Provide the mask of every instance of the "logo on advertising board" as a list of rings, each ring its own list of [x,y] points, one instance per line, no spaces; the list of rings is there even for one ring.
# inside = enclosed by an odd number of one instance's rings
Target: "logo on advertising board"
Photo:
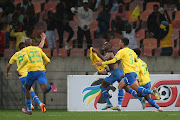
[[[158,92],[160,93],[160,101],[156,101],[159,106],[162,107],[166,107],[170,106],[174,103],[175,103],[175,107],[180,107],[180,94],[178,94],[177,84],[178,85],[180,85],[180,80],[160,80],[156,82],[155,82],[152,87],[151,89],[155,88],[154,87],[158,88]],[[125,93],[124,98],[122,103],[122,107],[127,107],[130,99],[135,99],[135,97],[134,97],[128,93]],[[146,107],[152,107],[147,101],[146,103]],[[151,94],[151,98],[155,100],[157,99],[152,95]]]
[[[155,87],[157,88],[160,94],[160,101],[156,101],[157,104],[161,107],[166,107],[170,106],[175,103],[175,106],[173,107],[180,107],[180,94],[178,92],[177,86],[180,85],[180,80],[172,80],[168,79],[170,80],[159,80],[154,83],[151,89],[153,89]],[[94,100],[94,108],[97,109],[97,104],[105,104],[106,102],[102,94],[100,87],[100,85],[104,79],[103,78],[99,78],[99,79],[94,81],[89,87],[84,88],[83,93],[83,101],[84,103],[86,99],[86,101],[87,107],[91,101]],[[130,94],[126,92],[125,93],[124,98],[122,103],[122,107],[127,107],[129,102],[130,102],[130,99],[137,99]],[[116,89],[114,86],[111,85],[107,87],[108,92],[110,90],[112,90],[114,93]],[[147,101],[146,103],[146,107],[152,107]],[[157,99],[152,95],[151,94],[151,98],[155,100]],[[109,99],[113,98],[111,97],[113,96],[109,94]]]
[[[83,91],[83,93],[85,93],[83,97],[83,101],[84,103],[87,98],[87,103],[86,101],[87,106],[88,106],[90,102],[94,99],[95,99],[94,104],[94,108],[97,109],[97,103],[102,104],[106,103],[105,99],[102,94],[100,86],[103,80],[104,80],[103,78],[99,78],[99,79],[94,81],[91,85],[90,87],[86,87]],[[110,90],[112,90],[114,92],[116,89],[114,86],[111,85],[107,87],[108,92]],[[108,95],[110,99],[111,97],[113,96],[109,94]]]

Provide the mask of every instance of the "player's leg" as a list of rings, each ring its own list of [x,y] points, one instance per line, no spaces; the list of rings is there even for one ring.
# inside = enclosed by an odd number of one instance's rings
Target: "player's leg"
[[[40,101],[38,97],[35,93],[33,87],[31,87],[30,92],[32,100],[34,100],[40,107],[42,103],[41,101]]]
[[[22,107],[22,112],[26,114],[32,115],[32,111],[31,104],[32,106],[32,101],[30,93],[30,90],[31,86],[27,85],[25,85],[26,101],[27,109],[23,108]]]
[[[107,105],[103,108],[101,109],[104,110],[105,110],[112,107],[112,105],[109,99],[108,92],[107,88],[106,87],[110,85],[109,83],[104,80],[103,81],[100,87],[103,95],[106,101]]]
[[[151,99],[149,94],[145,96],[145,98],[151,106],[155,107],[157,110],[157,112],[162,112],[163,110],[152,98]]]
[[[156,95],[154,96],[158,99],[160,99],[160,96],[157,90],[156,89],[156,88],[152,90],[147,89],[142,87],[139,87],[139,85],[136,79],[136,75],[137,77],[136,73],[132,72],[134,73],[129,73],[125,75],[125,78],[132,89],[133,89],[137,92],[143,94],[151,94]]]
[[[106,77],[102,83],[101,87],[102,93],[106,100],[107,104],[107,107],[106,105],[105,109],[113,107],[112,106],[112,105],[109,100],[108,96],[108,92],[106,88],[107,86],[112,85],[115,81],[119,81],[117,82],[121,81],[121,77],[123,73],[123,71],[122,73],[120,69],[115,69],[111,71],[111,74]]]
[[[44,71],[37,71],[38,76],[37,81],[38,79],[38,84],[40,85],[41,89],[44,94],[48,93],[52,88],[53,92],[57,92],[57,88],[56,87],[53,83],[52,81],[50,84],[47,84],[47,80],[46,75]]]
[[[146,95],[143,95],[148,102],[149,104],[157,109],[158,112],[161,112],[162,111],[162,108],[159,107],[159,105],[151,98],[149,94]],[[148,83],[144,85],[142,85],[142,87],[146,88],[146,89],[150,89],[151,86],[151,82]],[[141,86],[141,85],[140,85]]]

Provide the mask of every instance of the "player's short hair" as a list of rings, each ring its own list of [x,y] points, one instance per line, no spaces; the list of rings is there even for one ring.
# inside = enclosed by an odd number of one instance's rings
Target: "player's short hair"
[[[122,38],[122,40],[121,38],[122,44],[123,42],[126,47],[129,43],[129,39],[127,38]]]
[[[141,53],[141,50],[138,49],[134,49],[134,51],[139,57]]]
[[[19,48],[20,50],[24,48],[25,47],[25,43],[23,42],[22,41],[19,45]]]
[[[31,46],[32,44],[32,39],[30,38],[26,38],[25,43],[26,46]]]

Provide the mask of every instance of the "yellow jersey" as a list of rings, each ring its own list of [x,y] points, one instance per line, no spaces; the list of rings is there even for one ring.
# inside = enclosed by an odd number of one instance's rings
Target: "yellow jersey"
[[[135,60],[137,57],[136,53],[131,49],[127,47],[124,48],[118,51],[116,55],[115,54],[115,59],[116,57],[117,61],[121,59],[122,64],[123,68],[123,71],[126,75],[126,73],[135,72],[136,72],[136,65]]]
[[[29,59],[27,63],[28,71],[28,72],[31,71],[45,71],[45,66],[43,62],[43,59],[47,60],[45,61],[48,62],[46,61],[50,62],[50,60],[42,50],[43,49],[33,46],[29,46],[23,49],[23,52],[24,50],[27,54]]]
[[[139,58],[138,57],[138,61],[136,63],[136,69],[137,73],[136,71],[137,75],[137,76],[139,80],[140,85],[144,85],[150,82],[151,81],[149,77],[149,72],[148,71],[147,64]]]
[[[17,63],[17,67],[19,68],[24,59],[23,58],[24,55],[27,55],[26,52],[22,51],[18,51],[20,52],[16,52],[11,58],[9,62],[9,64],[14,64],[16,62]],[[19,72],[23,75],[18,78],[26,77],[28,72],[27,73],[28,69],[27,65],[25,65]]]

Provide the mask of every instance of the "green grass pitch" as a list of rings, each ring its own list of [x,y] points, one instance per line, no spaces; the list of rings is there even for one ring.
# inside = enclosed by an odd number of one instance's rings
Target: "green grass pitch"
[[[35,110],[33,111],[33,115],[27,115],[21,112],[21,110],[0,110],[0,120],[180,120],[180,111],[170,112],[68,112],[65,110],[47,110],[47,112],[42,114],[40,110]]]

